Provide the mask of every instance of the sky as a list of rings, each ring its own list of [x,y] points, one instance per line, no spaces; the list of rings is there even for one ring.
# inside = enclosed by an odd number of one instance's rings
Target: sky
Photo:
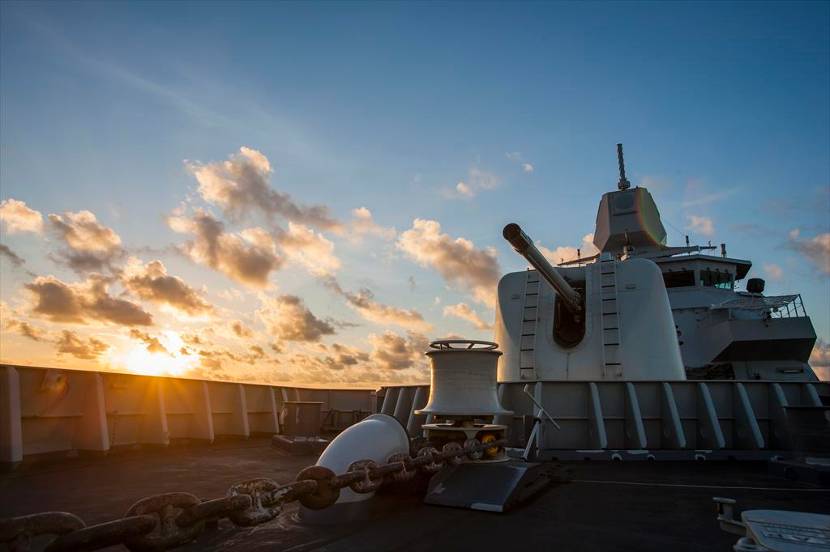
[[[0,10],[0,354],[2,362],[249,381],[341,386],[426,381],[425,349],[430,339],[451,335],[491,340],[497,280],[527,265],[500,236],[504,223],[518,221],[554,261],[589,249],[599,198],[617,184],[615,143],[624,142],[629,180],[654,194],[671,244],[725,242],[731,256],[754,262],[749,276],[766,278],[768,294],[801,293],[819,337],[812,364],[830,371],[830,2],[751,3],[376,3],[98,3],[2,2]]]

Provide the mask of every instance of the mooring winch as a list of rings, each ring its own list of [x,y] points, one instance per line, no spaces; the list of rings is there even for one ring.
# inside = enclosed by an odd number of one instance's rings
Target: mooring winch
[[[428,415],[427,422],[421,427],[429,450],[463,450],[490,443],[494,444],[445,467],[436,473],[430,481],[424,501],[429,504],[501,512],[526,499],[550,483],[552,478],[543,465],[510,458],[507,453],[508,426],[496,423],[497,417],[511,417],[514,413],[503,408],[498,397],[497,366],[501,354],[496,343],[476,340],[448,339],[432,342],[426,354],[431,359],[431,378],[430,395],[427,405],[415,413]]]
[[[507,439],[507,426],[493,423],[496,416],[513,415],[511,411],[505,410],[499,402],[497,391],[497,362],[501,354],[496,343],[486,341],[450,339],[432,342],[426,354],[432,362],[430,396],[427,405],[415,413],[429,415],[428,422],[422,426],[423,433],[429,444],[439,450],[450,443],[463,448],[476,441],[486,444]],[[504,446],[495,446],[483,450],[473,461],[482,462],[502,462],[508,460]]]

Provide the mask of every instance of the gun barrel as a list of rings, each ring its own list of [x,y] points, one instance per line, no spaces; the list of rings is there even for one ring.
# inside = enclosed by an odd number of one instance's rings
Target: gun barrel
[[[575,315],[582,311],[582,297],[559,273],[547,260],[535,246],[529,236],[523,232],[518,224],[512,223],[505,226],[503,230],[503,236],[513,247],[521,255],[535,268],[556,291],[569,311]]]

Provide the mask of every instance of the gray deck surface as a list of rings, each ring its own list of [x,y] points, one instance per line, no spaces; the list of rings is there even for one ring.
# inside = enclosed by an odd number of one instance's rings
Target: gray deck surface
[[[768,476],[765,463],[733,462],[681,463],[677,462],[585,463],[564,464],[573,481],[553,486],[530,503],[505,515],[422,505],[418,494],[376,497],[380,512],[371,520],[331,526],[307,526],[297,521],[297,504],[290,505],[277,520],[251,529],[238,529],[224,519],[217,530],[205,532],[198,541],[180,550],[228,549],[235,550],[512,550],[530,545],[539,550],[730,550],[737,537],[720,532],[715,519],[711,496],[726,496],[738,499],[740,507],[747,509],[787,509],[830,513],[830,493]],[[292,480],[300,468],[314,463],[315,457],[292,457],[272,447],[266,438],[204,445],[176,446],[162,450],[132,450],[95,458],[67,458],[25,463],[13,472],[0,475],[0,517],[50,510],[70,511],[81,516],[89,524],[120,517],[134,501],[151,494],[184,490],[205,499],[223,496],[230,484],[255,477],[269,477],[283,483]],[[740,489],[707,488],[699,486],[744,486]]]

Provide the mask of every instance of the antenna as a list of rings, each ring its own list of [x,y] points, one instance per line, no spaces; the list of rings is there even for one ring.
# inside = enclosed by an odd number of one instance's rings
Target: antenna
[[[617,147],[617,153],[620,178],[618,182],[618,187],[620,191],[630,188],[630,182],[626,179],[622,144],[618,142]]]

